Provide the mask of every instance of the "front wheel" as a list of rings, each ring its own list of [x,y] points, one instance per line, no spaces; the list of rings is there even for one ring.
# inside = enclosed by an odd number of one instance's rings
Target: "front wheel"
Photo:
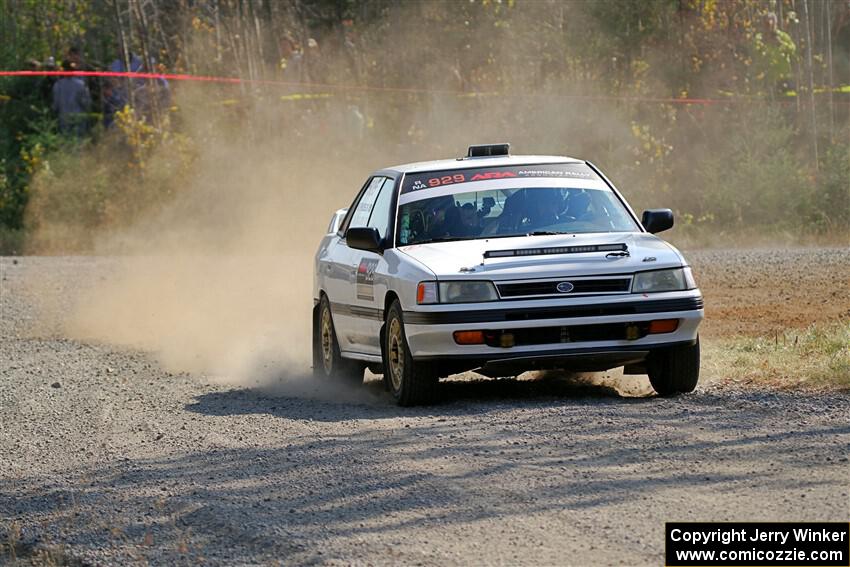
[[[699,379],[700,351],[699,338],[693,345],[676,346],[653,352],[647,360],[647,370],[651,385],[660,396],[671,396],[681,393],[692,392],[696,387]]]
[[[398,404],[402,406],[410,406],[430,403],[434,401],[436,397],[438,378],[429,364],[415,361],[411,356],[404,330],[401,306],[397,300],[392,303],[387,313],[384,345],[384,367],[385,375],[389,388]]]
[[[313,372],[315,376],[346,379],[352,381],[362,381],[363,377],[364,365],[359,362],[346,359],[341,356],[334,325],[329,301],[327,296],[323,295],[320,302],[318,313],[314,316],[313,333]]]

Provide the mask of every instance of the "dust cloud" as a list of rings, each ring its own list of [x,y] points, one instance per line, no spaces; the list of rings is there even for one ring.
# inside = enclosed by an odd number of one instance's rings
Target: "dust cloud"
[[[302,105],[303,115],[295,116],[266,108],[256,99],[234,123],[222,119],[213,127],[205,122],[211,119],[197,108],[214,104],[214,98],[185,87],[177,95],[180,108],[196,109],[183,115],[183,128],[202,141],[192,168],[165,180],[154,171],[165,158],[153,156],[146,165],[148,180],[170,189],[128,187],[122,206],[123,216],[89,234],[93,254],[109,258],[109,271],[87,287],[73,291],[70,310],[46,315],[61,318],[61,332],[72,339],[110,344],[152,353],[167,371],[201,374],[229,384],[250,386],[289,383],[287,390],[302,395],[310,370],[313,255],[335,209],[347,207],[372,170],[396,163],[462,155],[468,143],[509,138],[497,128],[468,133],[461,129],[428,140],[410,141],[407,134],[396,136],[391,128],[362,132],[362,125],[349,120],[358,107],[346,100]],[[442,102],[414,107],[404,121],[408,125],[460,122],[465,108]],[[74,174],[64,185],[53,178],[50,192],[69,194],[86,185]],[[67,233],[66,217],[62,223],[43,220],[38,227],[56,240],[57,226]],[[360,100],[362,107],[380,105],[380,100]],[[34,197],[34,204],[54,202]]]
[[[403,136],[391,128],[376,128],[365,135],[346,120],[357,107],[348,101],[322,102],[295,119],[255,107],[236,124],[249,124],[245,131],[227,123],[211,136],[203,113],[196,113],[184,127],[204,141],[193,167],[180,178],[150,181],[173,186],[156,206],[139,200],[150,199],[151,191],[128,190],[125,220],[97,230],[91,239],[94,254],[110,258],[111,269],[91,286],[75,291],[70,310],[62,313],[61,330],[67,337],[151,352],[167,371],[201,374],[224,383],[249,386],[264,385],[295,395],[307,395],[310,370],[313,255],[334,211],[348,206],[371,171],[396,163],[461,156],[469,143],[511,140],[509,120],[491,121],[489,126],[474,128],[467,103],[440,100],[413,107],[404,120]],[[185,88],[181,108],[208,104],[202,96]],[[538,150],[557,133],[539,131]],[[419,139],[408,133],[429,124],[428,137]],[[82,182],[74,175],[63,191],[73,191]],[[56,230],[57,223],[41,222],[44,233]],[[359,104],[377,106],[381,101],[367,99]],[[545,153],[568,153],[555,146]],[[158,166],[154,158],[147,168]]]
[[[281,143],[259,144],[260,149],[240,150],[240,144],[221,141],[206,146],[191,179],[183,180],[177,197],[160,210],[146,215],[126,227],[114,228],[96,237],[96,253],[115,257],[113,269],[90,289],[80,290],[64,326],[71,338],[113,344],[153,352],[167,371],[208,374],[233,383],[266,383],[284,377],[299,377],[309,374],[312,255],[333,211],[346,205],[368,172],[335,159],[334,164],[299,163],[297,152],[280,153]]]

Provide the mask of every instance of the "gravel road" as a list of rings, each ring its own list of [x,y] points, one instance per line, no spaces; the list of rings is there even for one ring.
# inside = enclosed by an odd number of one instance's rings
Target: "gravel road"
[[[109,261],[90,258],[38,258],[0,259],[0,455],[0,541],[17,540],[14,553],[27,560],[42,553],[74,565],[291,564],[647,564],[662,565],[664,521],[848,520],[850,513],[850,395],[744,390],[723,381],[703,384],[694,395],[673,399],[653,398],[643,376],[626,388],[615,378],[538,377],[501,381],[457,380],[443,384],[443,402],[430,408],[395,408],[374,377],[358,390],[318,387],[306,378],[254,388],[228,386],[202,376],[165,373],[150,355],[64,339],[37,325],[32,293],[53,294],[60,310],[66,290],[87,285],[109,270]],[[698,252],[689,254],[703,279],[709,310],[718,313],[707,340],[741,324],[733,315],[735,297],[753,307],[772,273],[819,284],[804,297],[838,303],[837,308],[796,309],[800,324],[848,316],[850,294],[833,298],[832,292],[850,287],[850,265],[847,250]],[[790,324],[780,309],[757,316],[755,306],[741,317],[769,327]],[[740,294],[725,284],[743,281]],[[12,562],[8,544],[0,562]]]

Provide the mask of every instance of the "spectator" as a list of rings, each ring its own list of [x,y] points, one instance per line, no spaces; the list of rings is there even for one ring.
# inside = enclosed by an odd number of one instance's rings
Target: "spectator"
[[[283,72],[284,79],[289,82],[301,82],[303,71],[303,52],[297,44],[292,38],[287,36],[282,39],[280,45],[281,60],[280,65]]]
[[[109,127],[114,123],[114,117],[115,113],[123,109],[126,105],[130,104],[130,92],[127,88],[134,89],[138,87],[138,81],[133,79],[110,78],[104,86],[103,99],[103,114],[104,126]],[[142,60],[136,55],[130,52],[129,59],[129,66],[130,72],[141,72],[142,66]],[[127,71],[127,67],[122,59],[116,59],[110,64],[109,71],[121,73]]]
[[[129,55],[129,68],[130,72],[141,72],[143,65],[142,59],[135,54],[131,53]],[[125,72],[127,68],[124,61],[120,59],[116,59],[111,64],[109,70],[113,72]]]
[[[160,77],[155,79],[132,78],[127,80],[118,78],[112,80],[104,89],[104,123],[108,128],[114,121],[114,114],[128,105],[132,105],[138,110],[137,117],[144,117],[150,122],[156,122],[156,118],[160,117],[162,112],[170,103],[170,89],[166,79]],[[150,65],[146,66],[141,58],[135,54],[130,53],[129,72],[136,73],[152,73],[156,67],[156,60],[151,60]],[[123,60],[117,59],[110,64],[110,72],[126,72],[127,67]]]
[[[81,48],[77,45],[71,45],[66,51],[64,60],[69,62],[73,71],[93,71],[94,67],[86,62]],[[89,76],[84,79],[88,88],[92,102],[92,112],[101,112],[103,104],[103,87],[102,82],[98,77]]]
[[[302,80],[311,83],[324,83],[327,79],[326,75],[325,62],[319,47],[317,40],[310,37],[307,41],[307,48],[303,55],[304,67],[304,71],[302,71]]]
[[[81,137],[86,133],[87,127],[88,114],[91,104],[91,99],[89,91],[83,78],[79,77],[67,76],[57,80],[52,89],[52,108],[57,113],[60,131],[64,134],[71,134],[77,137]],[[72,63],[66,60],[63,64],[63,71],[73,71]]]
[[[82,54],[80,48],[76,46],[70,46],[67,51],[65,59],[70,65],[73,70],[77,71],[82,70],[86,70],[83,65]]]

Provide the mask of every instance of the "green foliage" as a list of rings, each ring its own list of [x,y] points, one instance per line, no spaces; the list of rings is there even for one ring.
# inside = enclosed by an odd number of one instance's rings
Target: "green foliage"
[[[810,205],[805,212],[810,223],[815,228],[823,231],[846,230],[850,225],[850,143],[834,145],[828,149],[823,159],[814,188],[810,196]]]
[[[697,215],[711,213],[718,224],[727,227],[765,226],[781,229],[801,228],[797,213],[808,206],[804,165],[794,151],[794,133],[779,111],[769,108],[752,108],[735,114],[736,124],[722,122],[725,138],[722,143],[705,149],[704,157],[694,164],[693,177],[683,167],[678,170],[682,178],[695,183],[701,189],[697,207],[691,208]],[[687,200],[681,200],[680,207],[687,208]]]
[[[27,226],[36,231],[30,236],[29,249],[52,252],[91,249],[96,230],[107,230],[126,226],[144,215],[167,205],[191,176],[196,154],[192,140],[183,135],[152,127],[133,117],[129,110],[122,119],[125,123],[122,128],[106,133],[98,143],[77,145],[67,141],[44,158],[30,182],[31,197],[26,216]]]
[[[598,30],[608,41],[612,49],[607,50],[606,55],[618,54],[622,57],[632,57],[639,52],[640,46],[646,42],[652,42],[658,37],[666,35],[670,21],[674,15],[678,4],[677,0],[646,0],[639,2],[624,2],[620,0],[597,0],[588,4],[588,11],[597,25],[593,28]]]
[[[37,160],[46,153],[58,147],[59,143],[55,119],[45,102],[50,83],[44,78],[7,78],[0,83],[0,89],[7,94],[4,102],[0,104],[0,226],[17,230],[22,228],[23,216],[28,197],[27,186],[34,167],[38,167]]]
[[[351,144],[350,108],[358,109],[367,136],[387,161],[456,154],[458,138],[510,139],[520,151],[569,154],[596,160],[637,206],[671,206],[677,211],[680,229],[780,230],[789,233],[850,233],[850,145],[834,141],[849,139],[850,119],[841,88],[835,89],[836,108],[827,107],[826,82],[834,71],[834,85],[848,77],[850,6],[809,2],[811,16],[799,17],[799,0],[600,0],[588,1],[472,0],[461,2],[396,2],[392,0],[305,0],[295,3],[229,0],[149,3],[144,17],[129,4],[81,0],[0,0],[0,68],[17,68],[52,55],[60,62],[71,44],[81,45],[87,64],[103,67],[120,55],[122,42],[132,52],[156,57],[163,69],[200,74],[240,75],[248,78],[293,80],[292,69],[299,67],[312,82],[357,86],[351,91],[309,88],[278,89],[264,85],[252,89],[204,84],[204,92],[156,124],[132,110],[119,114],[113,131],[97,133],[82,143],[58,137],[49,107],[50,79],[0,79],[0,226],[16,235],[29,228],[73,224],[89,229],[115,224],[171,198],[180,188],[169,176],[188,174],[199,148],[226,145],[237,130],[245,147],[274,135],[294,140],[302,150],[313,142],[317,153]],[[783,72],[774,77],[765,72],[761,53],[770,46],[764,25],[769,14],[775,17],[782,42]],[[679,97],[729,99],[729,104],[679,105],[664,100]],[[791,81],[802,103],[782,92],[779,77]],[[803,55],[812,50],[814,65],[809,74]],[[806,101],[812,88],[816,94],[814,114]],[[832,45],[823,32],[833,21]],[[398,89],[369,93],[359,87]],[[319,47],[307,50],[308,38],[316,39]],[[828,52],[837,63],[828,70]],[[175,93],[193,88],[173,85]]]
[[[3,13],[0,29],[4,41],[0,41],[0,61],[9,67],[19,67],[29,60],[42,61],[51,55],[62,59],[62,54],[68,46],[79,42],[89,28],[98,25],[101,20],[94,11],[93,1],[88,0],[2,0]]]

